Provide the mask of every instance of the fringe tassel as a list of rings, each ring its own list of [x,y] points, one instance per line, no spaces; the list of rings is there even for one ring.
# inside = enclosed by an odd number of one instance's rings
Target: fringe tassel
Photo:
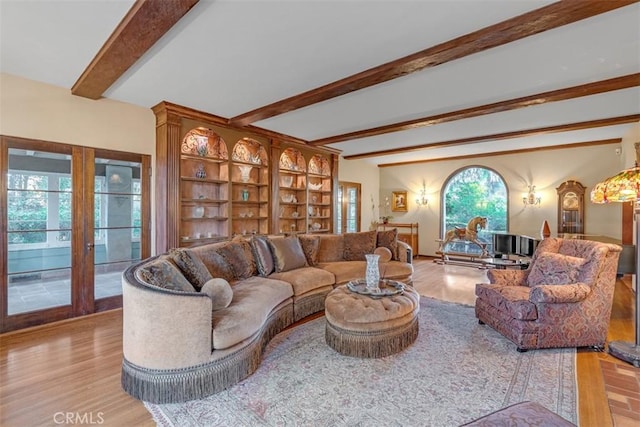
[[[407,324],[391,329],[379,331],[370,331],[364,332],[347,330],[336,327],[327,321],[325,335],[326,342],[331,348],[344,355],[365,358],[378,358],[388,356],[399,352],[405,349],[415,341],[418,335],[419,329],[419,324],[416,316]]]
[[[202,365],[180,369],[164,370],[148,369],[135,365],[124,359],[122,365],[121,383],[123,390],[137,399],[158,404],[183,402],[202,398],[222,391],[241,381],[255,371],[260,364],[264,349],[271,339],[289,325],[293,323],[293,306],[289,304],[272,314],[267,320],[263,329],[248,345],[225,357]]]
[[[325,293],[315,294],[305,298],[297,300],[294,305],[294,321],[298,321],[310,315],[324,310],[325,306],[325,300],[327,295],[329,291]]]

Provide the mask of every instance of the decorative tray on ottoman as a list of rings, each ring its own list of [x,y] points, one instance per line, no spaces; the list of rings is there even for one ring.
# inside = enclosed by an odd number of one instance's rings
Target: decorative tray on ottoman
[[[347,283],[347,287],[350,291],[375,298],[395,295],[403,293],[405,288],[404,284],[400,282],[392,280],[380,280],[379,285],[377,289],[367,288],[365,279],[358,279]]]

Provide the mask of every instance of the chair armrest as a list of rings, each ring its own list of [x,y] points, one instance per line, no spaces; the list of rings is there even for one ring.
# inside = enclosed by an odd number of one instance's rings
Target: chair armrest
[[[529,272],[528,270],[518,270],[506,269],[502,270],[498,269],[491,269],[487,271],[487,276],[489,280],[492,284],[520,286],[526,286],[526,280],[528,276]]]
[[[583,283],[574,283],[576,284],[558,285],[541,285],[533,287],[530,293],[529,300],[534,303],[575,303],[585,300],[591,291],[591,287]]]

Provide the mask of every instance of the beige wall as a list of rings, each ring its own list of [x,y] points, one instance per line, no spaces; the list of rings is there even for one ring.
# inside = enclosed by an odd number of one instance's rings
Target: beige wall
[[[155,156],[155,116],[151,110],[107,99],[91,100],[71,95],[70,89],[63,88],[41,83],[7,74],[0,73],[0,134],[91,147],[145,154]],[[152,179],[152,218],[155,217],[153,190],[154,184]],[[154,241],[151,248],[156,246]]]
[[[475,165],[491,168],[505,179],[509,193],[509,232],[539,236],[542,224],[545,219],[549,222],[552,232],[557,231],[557,197],[556,188],[563,182],[570,179],[577,180],[587,187],[585,207],[585,230],[587,234],[605,235],[619,239],[621,235],[621,205],[597,205],[590,202],[588,194],[596,183],[616,173],[623,167],[621,155],[615,154],[619,144],[582,148],[538,151],[525,154],[480,157],[475,160],[453,160],[380,168],[380,197],[391,196],[392,191],[408,191],[409,209],[407,213],[393,213],[395,222],[418,222],[420,230],[419,242],[420,254],[433,256],[439,247],[435,240],[440,238],[441,189],[446,179],[455,171],[466,166]],[[536,191],[542,195],[541,207],[523,207],[522,194],[531,184],[536,186]],[[416,207],[415,200],[421,189],[424,178],[429,202],[428,207]],[[344,165],[345,169],[350,169],[350,165]]]

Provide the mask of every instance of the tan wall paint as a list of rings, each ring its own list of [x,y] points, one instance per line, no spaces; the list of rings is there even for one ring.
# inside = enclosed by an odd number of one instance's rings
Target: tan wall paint
[[[69,89],[54,86],[3,73],[0,73],[0,134],[98,148],[130,152],[155,156],[155,116],[150,109],[107,99],[92,100],[72,95]],[[155,218],[154,197],[154,182],[152,178],[152,218]],[[154,241],[151,248],[155,247]]]
[[[440,236],[441,198],[440,192],[445,181],[455,170],[475,164],[493,169],[505,179],[509,193],[509,231],[539,237],[543,220],[548,220],[553,234],[557,229],[557,197],[556,188],[563,182],[570,179],[577,180],[587,187],[585,207],[586,233],[604,235],[619,239],[621,235],[621,207],[617,205],[595,205],[588,200],[588,194],[596,183],[618,172],[622,167],[621,155],[616,154],[617,145],[605,145],[594,147],[540,151],[523,154],[482,157],[472,160],[454,160],[380,168],[380,197],[391,196],[391,191],[408,190],[409,209],[407,213],[393,213],[395,222],[418,222],[420,230],[419,242],[420,254],[434,256],[439,247],[436,241]],[[542,196],[542,206],[523,208],[522,195],[531,183]],[[416,207],[415,200],[420,192],[424,178],[429,202],[428,207]],[[351,167],[345,164],[346,170]]]

